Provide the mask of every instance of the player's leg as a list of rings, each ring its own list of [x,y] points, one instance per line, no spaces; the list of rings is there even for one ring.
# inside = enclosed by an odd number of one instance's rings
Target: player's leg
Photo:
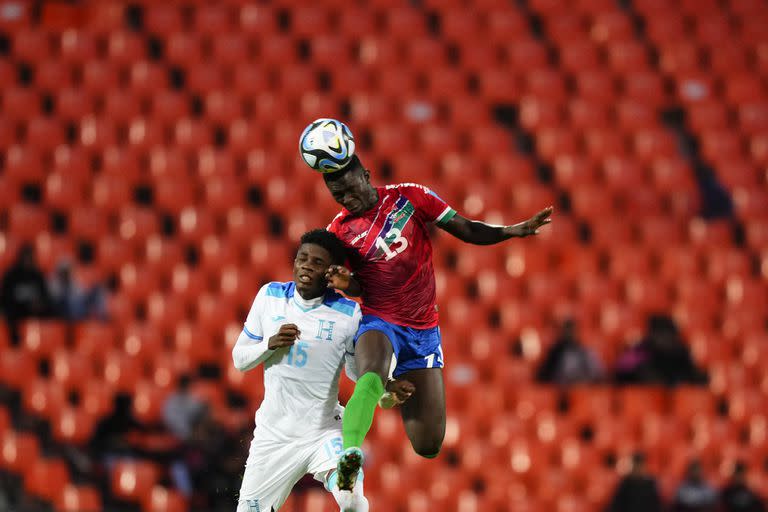
[[[446,417],[445,392],[442,369],[444,363],[439,327],[428,329],[417,329],[407,328],[407,342],[400,347],[400,355],[393,375],[399,379],[404,379],[414,384],[415,392],[401,407],[401,414],[406,432],[416,453],[424,457],[433,458],[437,456],[441,448],[445,433]]]
[[[372,423],[375,410],[379,400],[384,392],[384,387],[388,374],[393,351],[392,345],[389,338],[384,332],[377,330],[369,330],[359,335],[355,349],[355,359],[359,373],[359,377],[353,393],[346,406],[343,421],[343,438],[344,448],[355,447],[360,447]]]
[[[369,502],[364,495],[362,474],[358,477],[352,491],[343,491],[338,488],[337,481],[337,474],[336,470],[332,470],[328,475],[325,482],[326,489],[330,491],[339,506],[341,512],[368,512],[369,508]]]
[[[361,324],[355,347],[355,359],[360,377],[346,406],[342,424],[344,452],[340,456],[338,464],[338,489],[352,491],[358,472],[363,462],[363,455],[360,448],[366,435],[370,429],[378,402],[384,392],[384,385],[389,373],[389,368],[394,348],[390,325],[380,319],[366,315]]]
[[[407,371],[397,377],[410,381],[415,385],[415,391],[411,397],[400,406],[405,430],[415,452],[424,457],[433,458],[438,455],[445,435],[446,423],[445,388],[444,386],[442,368],[426,368]]]
[[[257,427],[257,435],[252,441],[238,498],[237,512],[269,511],[278,509],[285,502],[293,487],[307,471],[307,456],[293,443],[286,443],[282,441],[272,441],[263,437],[259,436]]]
[[[317,481],[322,482],[327,490],[332,493],[342,512],[368,512],[368,502],[363,493],[363,484],[362,469],[358,474],[352,491],[343,491],[338,488],[338,474],[336,466],[339,457],[342,453],[342,445],[341,432],[337,430],[330,430],[315,444],[309,461],[308,472],[312,474]]]

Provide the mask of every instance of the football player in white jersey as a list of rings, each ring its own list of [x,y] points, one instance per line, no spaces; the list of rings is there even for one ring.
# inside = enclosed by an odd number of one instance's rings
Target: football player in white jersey
[[[239,495],[237,512],[269,512],[279,510],[297,481],[306,474],[311,474],[331,492],[343,512],[368,512],[361,477],[352,491],[339,491],[335,481],[337,460],[342,450],[341,419],[344,409],[338,402],[338,384],[342,367],[346,364],[346,373],[353,380],[357,379],[353,341],[362,314],[358,304],[329,289],[324,276],[330,264],[343,264],[346,255],[344,247],[334,234],[318,228],[303,235],[293,266],[293,282],[272,282],[263,286],[256,296],[233,351],[234,365],[241,371],[251,370],[263,362],[265,397],[255,416],[256,423]],[[412,384],[402,381],[389,388],[397,395],[398,402],[407,399],[413,391]]]

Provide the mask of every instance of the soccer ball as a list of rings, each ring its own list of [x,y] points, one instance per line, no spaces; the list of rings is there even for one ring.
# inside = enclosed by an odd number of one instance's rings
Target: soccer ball
[[[299,144],[300,155],[306,164],[313,169],[322,173],[330,173],[340,170],[350,162],[355,151],[354,135],[345,124],[335,119],[322,118],[314,121],[305,128],[300,137]]]

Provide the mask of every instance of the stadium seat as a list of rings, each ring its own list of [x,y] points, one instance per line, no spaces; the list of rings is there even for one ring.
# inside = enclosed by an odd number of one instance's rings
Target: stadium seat
[[[52,379],[67,389],[71,389],[74,385],[88,380],[93,377],[93,372],[92,361],[74,352],[59,348],[52,353],[49,360],[50,370]]]
[[[133,395],[133,412],[137,420],[147,425],[155,425],[161,423],[163,407],[169,391],[146,381],[139,381],[136,385]]]
[[[187,501],[179,492],[156,484],[143,502],[143,509],[147,512],[184,512],[189,509]]]
[[[23,384],[22,393],[23,406],[26,411],[42,419],[48,420],[52,421],[59,416],[66,404],[67,399],[64,388],[58,383],[52,380],[39,377],[27,381]]]
[[[113,409],[113,398],[115,391],[111,386],[97,380],[91,380],[80,384],[78,391],[82,409],[90,416],[94,418],[98,418],[108,415]]]
[[[117,391],[129,392],[134,389],[141,373],[140,361],[120,351],[110,350],[106,355],[103,371],[103,377],[106,383],[112,388]]]
[[[51,419],[53,438],[60,443],[78,446],[83,446],[90,441],[92,435],[95,427],[95,417],[82,408],[63,407],[59,415]]]
[[[2,449],[0,451],[0,463],[5,470],[20,476],[26,476],[39,458],[40,452],[40,447],[38,439],[35,435],[30,433],[16,432],[12,430],[8,430],[3,433],[0,441]]]
[[[53,320],[48,321],[44,320],[30,320],[25,323],[22,330],[22,343],[25,350],[39,358],[49,356],[58,349],[63,347],[66,343],[66,324]]]
[[[157,466],[153,463],[140,460],[119,460],[111,469],[110,475],[112,493],[119,498],[134,502],[140,502],[149,497],[160,475]]]
[[[96,488],[88,486],[77,486],[70,483],[66,483],[59,496],[57,496],[55,502],[57,509],[63,512],[98,512],[103,510],[101,496]]]
[[[64,461],[59,459],[41,459],[34,462],[24,480],[24,487],[31,495],[39,497],[46,501],[51,502],[55,500],[64,490],[65,486],[69,483],[69,472]]]

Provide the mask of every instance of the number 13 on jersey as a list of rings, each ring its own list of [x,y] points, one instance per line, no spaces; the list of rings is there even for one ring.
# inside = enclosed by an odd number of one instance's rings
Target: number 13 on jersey
[[[376,246],[384,252],[386,261],[390,260],[405,250],[408,246],[408,240],[402,236],[401,230],[393,227],[389,231],[387,237],[394,234],[394,238],[389,246],[384,238],[376,238]]]

